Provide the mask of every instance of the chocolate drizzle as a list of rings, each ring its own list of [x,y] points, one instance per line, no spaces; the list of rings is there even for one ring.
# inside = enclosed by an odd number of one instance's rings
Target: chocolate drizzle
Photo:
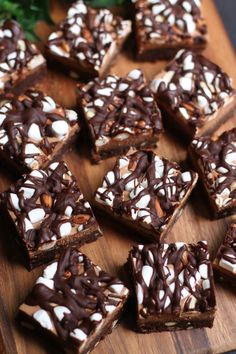
[[[196,244],[192,244],[188,245],[181,242],[166,244],[134,246],[129,255],[129,260],[131,267],[133,280],[136,290],[136,294],[138,306],[138,315],[145,318],[151,315],[168,314],[173,314],[180,317],[183,312],[194,311],[205,312],[215,307],[215,300],[213,284],[213,276],[212,269],[206,242],[201,241]]]
[[[53,152],[58,142],[67,138],[71,129],[77,122],[76,112],[67,110],[59,106],[53,101],[51,97],[45,96],[41,91],[29,90],[25,94],[18,96],[9,93],[1,95],[0,100],[0,149],[4,151],[9,157],[31,169],[38,168],[44,163]]]
[[[223,242],[218,251],[217,254],[215,262],[220,266],[227,269],[232,272],[236,274],[236,224],[231,224],[227,232]]]
[[[200,127],[204,125],[220,107],[224,105],[235,93],[232,87],[232,81],[226,73],[218,66],[199,54],[186,50],[180,50],[173,61],[169,63],[162,75],[158,75],[151,83],[151,87],[157,98],[157,102],[163,103],[169,110],[178,116],[188,124],[195,127]]]
[[[95,198],[97,202],[103,204],[110,209],[113,213],[130,219],[137,223],[140,222],[144,227],[153,229],[156,232],[157,238],[166,226],[173,215],[176,209],[181,203],[187,192],[193,187],[196,182],[196,173],[189,171],[182,173],[178,164],[160,158],[151,151],[139,151],[119,158],[116,163],[112,171],[108,172],[104,179],[102,187],[97,190]]]
[[[212,139],[209,137],[204,137],[193,140],[191,146],[196,156],[198,165],[199,165],[203,175],[203,182],[211,197],[214,201],[219,209],[230,206],[236,200],[236,187],[235,183],[236,173],[236,128],[225,132],[216,139]]]
[[[83,66],[93,67],[93,69],[98,71],[102,65],[106,54],[111,46],[112,43],[124,35],[127,31],[130,26],[129,21],[123,21],[121,17],[115,16],[107,9],[96,10],[85,5],[83,1],[78,1],[72,5],[68,12],[66,20],[61,23],[57,31],[52,33],[49,37],[47,45],[50,51],[57,55],[67,58],[72,58],[79,62]]]
[[[35,250],[40,249],[46,243],[54,242],[58,239],[79,233],[90,226],[90,224],[95,222],[93,214],[89,205],[84,199],[75,179],[71,174],[66,165],[62,162],[55,162],[48,167],[45,171],[41,170],[36,170],[27,175],[23,175],[22,179],[13,184],[7,192],[2,193],[1,198],[6,205],[7,209],[16,225],[17,229],[22,240],[25,244],[28,250]]]
[[[112,139],[120,136],[124,133],[129,135],[147,133],[151,131],[155,134],[159,134],[162,130],[161,114],[148,87],[140,70],[133,70],[128,74],[126,78],[120,78],[113,75],[109,75],[103,80],[96,79],[87,85],[79,89],[79,96],[81,97],[83,109],[93,136],[97,139],[103,140],[105,138]]]
[[[48,266],[33,288],[25,303],[30,306],[39,306],[41,310],[47,311],[51,327],[64,342],[75,342],[78,347],[94,332],[104,319],[110,315],[128,296],[128,291],[120,280],[109,275],[91,262],[86,256],[75,249],[71,248],[67,248],[62,253],[57,263],[53,263]],[[59,310],[64,311],[60,317],[58,315]],[[37,320],[37,313],[32,316]],[[76,336],[78,330],[80,330],[80,335]],[[47,286],[47,280],[50,285],[52,287]],[[81,330],[84,335],[81,337]]]

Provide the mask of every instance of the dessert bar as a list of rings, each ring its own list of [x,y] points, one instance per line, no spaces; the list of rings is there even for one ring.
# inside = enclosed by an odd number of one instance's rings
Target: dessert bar
[[[46,61],[35,45],[26,39],[23,30],[17,22],[12,20],[6,20],[0,27],[0,92],[13,90],[16,93],[20,93],[31,86],[43,76],[46,72]]]
[[[120,280],[109,275],[99,267],[93,264],[90,259],[76,249],[70,248],[66,248],[62,253],[58,261],[54,261],[45,268],[42,275],[38,278],[30,294],[26,299],[25,303],[20,306],[19,315],[21,323],[27,327],[31,326],[40,331],[42,335],[47,335],[54,339],[59,346],[65,348],[66,352],[71,353],[85,354],[90,352],[106,335],[110,333],[117,322],[129,293],[128,289],[124,285]]]
[[[134,246],[129,255],[128,263],[131,277],[134,286],[137,306],[137,331],[141,332],[166,331],[195,328],[208,327],[212,327],[215,313],[215,297],[213,273],[206,242],[201,241],[196,244],[186,244],[182,242],[167,244],[144,245]]]
[[[150,241],[156,242],[165,237],[180,215],[183,208],[189,196],[197,181],[198,176],[195,172],[191,171],[182,172],[178,164],[159,157],[153,151],[138,151],[118,158],[113,169],[107,173],[104,178],[102,186],[98,189],[95,195],[95,203],[98,208],[115,217],[119,223],[123,223],[133,228]]]
[[[54,259],[60,249],[66,246],[75,244],[80,246],[85,243],[95,241],[97,237],[101,236],[101,232],[88,202],[85,201],[75,179],[70,172],[64,162],[54,162],[44,170],[35,170],[28,174],[23,175],[22,178],[10,186],[9,190],[1,194],[1,204],[3,212],[5,211],[14,225],[18,234],[16,239],[24,251],[27,265],[29,269],[33,268]]]
[[[189,156],[193,165],[198,173],[208,197],[214,217],[217,218],[227,216],[236,212],[236,186],[235,182],[236,174],[236,128],[224,132],[221,136],[212,138],[208,136],[195,139],[192,141],[189,152]]]
[[[131,31],[131,22],[114,15],[107,9],[94,9],[85,5],[83,1],[78,1],[72,5],[67,14],[67,18],[60,24],[56,31],[50,34],[47,45],[47,56],[55,67],[55,63],[75,77],[77,73],[80,78],[86,81],[95,76],[103,77],[112,63],[114,59],[122,48],[124,42]]]
[[[236,93],[232,86],[232,81],[229,77],[220,67],[201,55],[185,50],[181,50],[177,54],[174,60],[167,65],[166,69],[155,77],[151,84],[151,88],[156,97],[157,102],[163,113],[163,122],[167,124],[174,133],[178,132],[189,140],[196,136],[200,136],[212,133],[214,131],[232,115],[236,107]]]
[[[21,172],[40,168],[44,168],[54,159],[61,156],[71,145],[76,138],[80,128],[78,122],[78,118],[76,112],[72,110],[68,110],[56,104],[54,100],[49,96],[45,95],[40,91],[32,90],[27,90],[24,94],[18,95],[7,93],[0,96],[0,155],[2,160],[6,161],[9,166],[13,167]]]
[[[155,146],[162,130],[162,125],[161,114],[155,102],[152,94],[141,71],[136,69],[132,71],[124,78],[120,78],[114,75],[109,75],[103,80],[96,79],[88,84],[78,88],[79,100],[79,104],[82,108],[86,127],[90,136],[91,143],[92,157],[95,162],[105,158],[123,153],[128,151],[130,147],[141,148]]]
[[[186,48],[195,51],[202,51],[206,47],[208,39],[207,36],[207,28],[205,20],[203,16],[201,0],[131,0],[134,4],[135,20],[134,18],[135,26],[137,57],[138,60],[144,60],[153,61],[157,59],[169,59],[173,58],[177,51],[182,48]]]
[[[213,263],[214,274],[218,280],[227,282],[230,286],[236,286],[236,225],[235,223],[230,226],[224,239],[218,251],[215,259]]]

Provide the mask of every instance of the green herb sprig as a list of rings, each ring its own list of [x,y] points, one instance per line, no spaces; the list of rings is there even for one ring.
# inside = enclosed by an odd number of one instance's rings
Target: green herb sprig
[[[25,32],[26,36],[29,40],[36,41],[38,38],[34,31],[36,23],[40,20],[44,20],[51,24],[51,21],[49,13],[49,9],[48,0],[18,0],[14,1],[8,0],[0,0],[0,24],[7,19],[14,19],[21,24]]]

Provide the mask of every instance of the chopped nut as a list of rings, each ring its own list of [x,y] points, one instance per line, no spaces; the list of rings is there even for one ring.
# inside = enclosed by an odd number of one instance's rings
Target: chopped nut
[[[158,217],[161,217],[159,218],[163,217],[164,213],[164,212],[161,207],[159,201],[157,197],[155,200],[155,207]]]
[[[52,197],[50,195],[46,194],[42,194],[40,200],[41,198],[41,203],[46,207],[51,208],[53,203]]]
[[[77,224],[83,224],[87,222],[88,222],[91,217],[89,214],[81,214],[77,215],[74,215],[72,218],[72,223]]]

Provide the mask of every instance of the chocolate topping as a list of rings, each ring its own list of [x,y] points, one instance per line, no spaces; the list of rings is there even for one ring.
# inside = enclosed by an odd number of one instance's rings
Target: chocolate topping
[[[199,165],[203,175],[203,182],[211,197],[214,201],[218,209],[229,207],[236,200],[236,186],[235,182],[236,174],[236,128],[225,132],[215,140],[214,140],[209,137],[204,137],[192,140],[191,147],[196,155],[198,165]]]
[[[29,69],[34,69],[34,65],[38,66],[46,61],[39,52],[35,45],[28,41],[25,37],[22,29],[18,23],[12,20],[6,20],[0,28],[0,89],[6,89],[11,87],[17,77],[21,73],[23,69],[29,66]],[[37,64],[32,61],[37,55],[38,59],[38,64]]]
[[[40,310],[34,311],[33,318],[43,326],[47,320],[47,329],[52,330],[64,341],[71,342],[79,346],[84,342],[101,326],[103,321],[117,309],[128,296],[128,291],[120,280],[114,277],[110,276],[99,267],[94,265],[86,256],[75,249],[71,248],[67,248],[63,252],[57,262],[52,263],[45,269],[43,274],[37,281],[31,293],[26,300],[26,304],[30,306],[39,306]]]
[[[91,223],[95,221],[92,211],[88,202],[85,201],[74,177],[63,162],[54,162],[45,170],[35,170],[27,175],[23,175],[22,179],[13,184],[7,192],[2,193],[1,198],[5,204],[9,213],[16,225],[20,237],[28,250],[34,250],[41,249],[45,243],[55,242],[59,239],[68,236],[78,234],[85,229],[89,227]]]
[[[215,260],[214,263],[218,264],[222,268],[226,269],[236,275],[236,224],[232,224],[229,228],[222,244],[219,249]]]
[[[169,244],[145,245],[134,246],[130,253],[129,259],[132,270],[132,275],[135,287],[138,307],[138,313],[140,317],[147,317],[151,315],[168,314],[173,314],[180,317],[183,312],[194,311],[205,312],[215,307],[215,300],[213,284],[213,274],[207,246],[205,241],[201,241],[196,244],[186,244],[180,242]]]
[[[182,118],[189,125],[201,127],[207,121],[211,119],[213,114],[222,106],[226,103],[235,92],[232,87],[232,81],[224,71],[218,66],[201,55],[185,50],[180,50],[173,61],[167,66],[163,74],[158,76],[152,81],[151,86],[152,92],[155,93],[158,101],[162,102],[174,113]]]
[[[115,139],[127,134],[127,138],[131,135],[146,133],[152,131],[154,135],[160,133],[162,129],[161,114],[148,87],[140,70],[133,70],[128,74],[126,78],[120,78],[113,75],[109,75],[103,80],[96,79],[87,85],[79,89],[79,94],[82,99],[82,105],[93,136],[98,140],[97,144],[101,144],[113,138]]]
[[[98,71],[101,67],[106,54],[110,48],[112,43],[130,31],[130,21],[123,21],[122,18],[113,15],[109,10],[105,9],[96,10],[85,5],[83,1],[78,1],[72,5],[68,12],[66,20],[61,23],[57,31],[51,34],[48,39],[48,49],[55,54],[63,57],[76,59],[81,65],[91,67],[95,70]]]
[[[151,0],[153,1],[145,0],[131,0],[135,5],[136,16],[135,17],[136,23],[138,44],[141,46],[146,44],[148,42],[160,43],[160,45],[172,44],[170,45],[181,43],[185,40],[188,40],[198,44],[206,42],[205,36],[206,32],[206,25],[201,13],[201,0]]]
[[[196,182],[197,177],[195,172],[191,171],[187,171],[182,173],[178,164],[159,157],[150,151],[139,151],[132,154],[118,158],[113,170],[108,172],[104,179],[102,187],[97,190],[95,198],[98,203],[102,203],[116,214],[130,219],[136,222],[141,222],[144,227],[153,229],[159,236],[161,231],[166,227],[168,222],[173,215],[176,209],[181,203],[183,199]]]
[[[20,163],[31,169],[39,168],[45,161],[47,161],[57,145],[62,140],[67,139],[72,128],[77,122],[77,114],[73,111],[65,109],[57,105],[51,97],[44,95],[41,91],[29,90],[24,95],[16,96],[10,93],[1,95],[0,98],[0,149],[7,154],[9,158],[13,159],[18,163]]]

